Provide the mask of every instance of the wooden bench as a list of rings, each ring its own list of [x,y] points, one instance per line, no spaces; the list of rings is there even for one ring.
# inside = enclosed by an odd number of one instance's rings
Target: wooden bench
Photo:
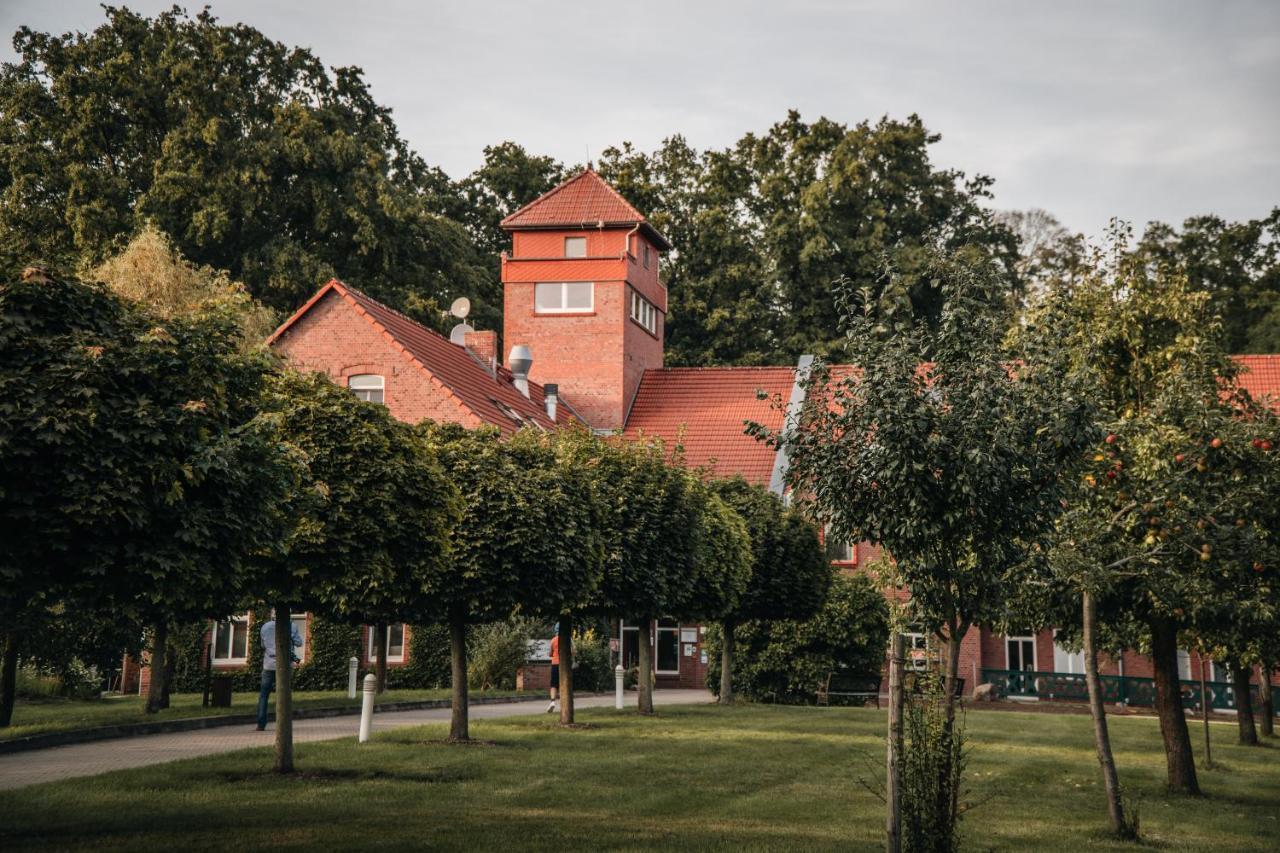
[[[841,672],[830,672],[817,691],[817,705],[830,705],[831,697],[838,697],[874,700],[876,708],[880,708],[880,689],[882,681],[880,676],[855,675]]]

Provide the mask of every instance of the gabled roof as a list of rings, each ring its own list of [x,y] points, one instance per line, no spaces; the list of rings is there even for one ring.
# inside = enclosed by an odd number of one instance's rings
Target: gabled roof
[[[507,231],[538,229],[609,227],[638,227],[663,251],[671,250],[670,244],[634,207],[589,167],[501,220],[500,226]]]
[[[1236,380],[1255,399],[1270,396],[1280,399],[1280,355],[1272,354],[1261,354],[1257,355],[1237,355],[1232,357],[1242,369]]]
[[[530,396],[526,398],[513,384],[510,371],[499,366],[496,377],[469,351],[415,321],[335,279],[330,281],[267,339],[268,346],[275,342],[327,295],[331,293],[342,299],[376,329],[418,369],[447,394],[481,420],[497,427],[504,434],[514,433],[523,424],[517,421],[529,422],[546,429],[554,429],[557,425],[546,416],[543,386],[529,381]],[[556,420],[563,422],[569,417],[567,406],[561,401]]]
[[[623,432],[630,440],[650,435],[662,438],[669,447],[681,444],[688,467],[708,467],[718,478],[740,474],[751,483],[768,487],[777,451],[745,433],[746,422],[757,422],[774,431],[781,428],[785,412],[773,407],[772,399],[780,399],[784,406],[789,400],[796,372],[793,367],[712,367],[645,370]],[[758,399],[758,391],[764,392],[768,399]]]

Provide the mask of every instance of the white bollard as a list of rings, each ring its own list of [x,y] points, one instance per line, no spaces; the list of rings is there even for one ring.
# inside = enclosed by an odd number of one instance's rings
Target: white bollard
[[[615,708],[619,710],[623,709],[624,705],[624,671],[622,665],[617,665],[615,669]]]
[[[354,699],[356,696],[358,669],[359,663],[358,658],[353,656],[349,660],[348,699]]]
[[[371,734],[375,692],[377,683],[376,676],[371,673],[365,676],[363,684],[363,699],[359,731],[358,742],[363,743],[369,740]]]

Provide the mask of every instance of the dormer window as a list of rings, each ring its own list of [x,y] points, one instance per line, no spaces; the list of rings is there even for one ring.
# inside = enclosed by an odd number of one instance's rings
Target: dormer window
[[[591,313],[594,309],[593,282],[540,282],[535,285],[535,309],[537,313]]]
[[[372,374],[359,374],[349,377],[348,386],[358,399],[369,402],[384,404],[384,376]]]
[[[585,258],[587,253],[586,237],[566,237],[564,240],[564,257],[569,258]]]

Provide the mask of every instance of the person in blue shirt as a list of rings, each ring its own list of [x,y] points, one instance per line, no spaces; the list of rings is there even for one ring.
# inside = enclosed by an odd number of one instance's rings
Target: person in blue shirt
[[[263,670],[261,675],[260,690],[257,709],[257,731],[264,731],[267,723],[268,705],[269,696],[276,686],[276,646],[274,609],[272,619],[263,625],[260,632],[263,649]],[[291,622],[290,629],[293,649],[301,648],[303,641],[296,627]],[[296,664],[299,658],[291,649],[292,663]]]

